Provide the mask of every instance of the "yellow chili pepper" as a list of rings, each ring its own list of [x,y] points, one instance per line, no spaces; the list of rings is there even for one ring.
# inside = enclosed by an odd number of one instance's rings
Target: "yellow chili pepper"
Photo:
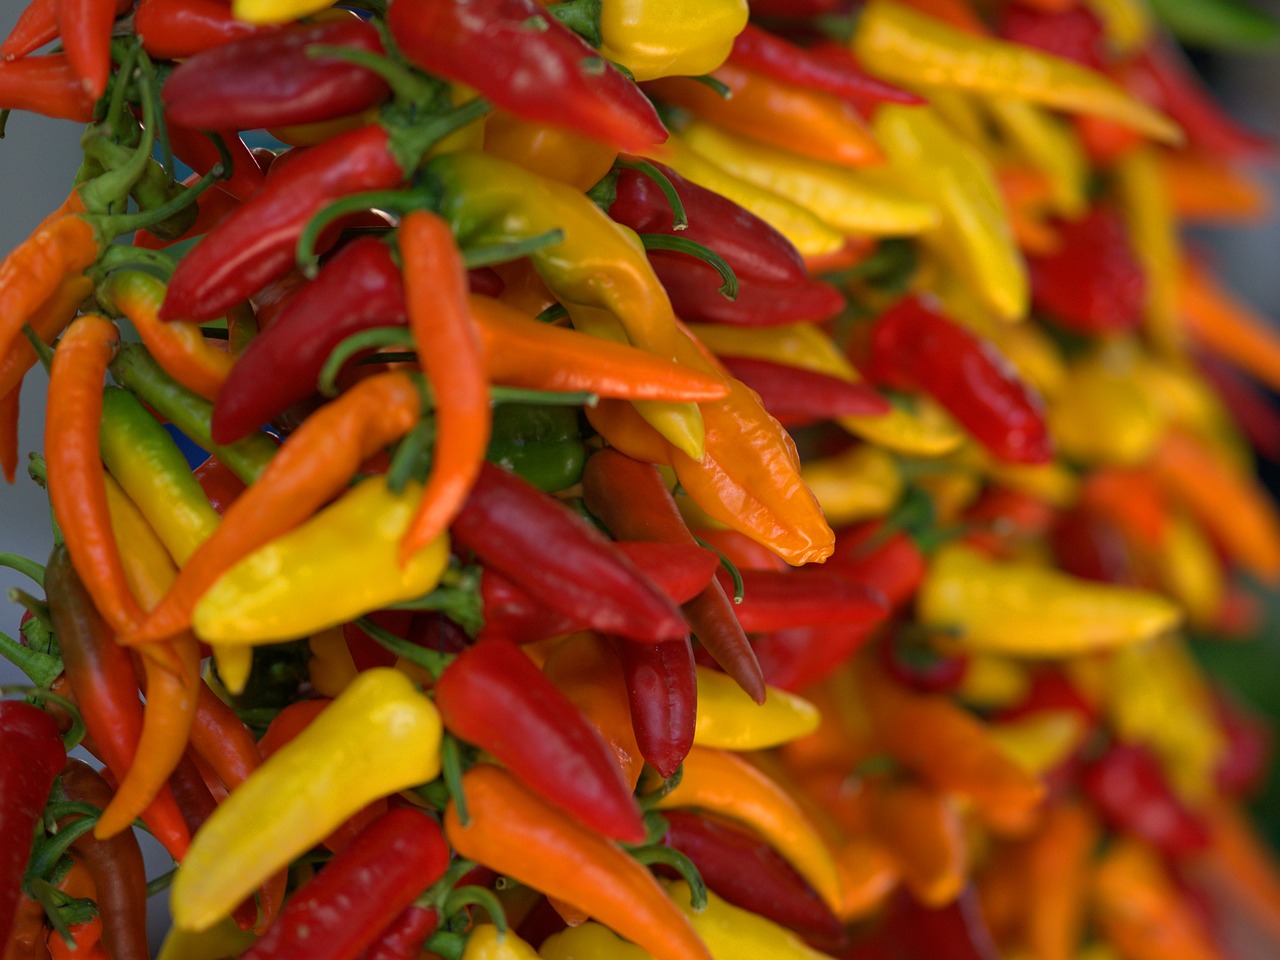
[[[904,488],[903,479],[893,456],[878,447],[859,443],[845,452],[825,459],[811,460],[802,467],[802,477],[818,501],[829,522],[835,526],[842,526],[862,520],[883,516],[891,511],[900,499]]]
[[[714,960],[755,960],[762,957],[771,960],[823,960],[828,956],[809,947],[793,932],[769,920],[732,905],[708,890],[706,907],[699,913],[691,907],[692,893],[686,881],[665,883],[669,895],[688,917],[696,932],[706,944]]]
[[[1037,776],[1042,776],[1057,767],[1075,751],[1089,731],[1082,717],[1076,712],[1064,710],[1043,710],[1016,720],[992,724],[988,729],[991,737],[1009,757],[1027,772]]]
[[[763,189],[729,173],[692,150],[678,135],[673,135],[656,156],[684,177],[728,198],[762,219],[785,236],[803,256],[810,257],[837,252],[844,246],[844,237],[840,232],[803,207],[771,191]]]
[[[197,635],[211,642],[254,644],[296,638],[344,622],[369,611],[421,596],[433,588],[448,564],[448,537],[443,535],[401,567],[398,558],[399,542],[416,510],[422,488],[412,483],[401,494],[391,493],[383,476],[366,479],[301,526],[247,555],[219,578],[196,605],[192,622]]]
[[[829,849],[794,799],[774,781],[746,761],[731,753],[694,746],[684,761],[681,783],[658,802],[657,809],[696,807],[716,813],[748,826],[771,844],[814,888],[833,910],[838,908],[842,899],[838,872]]]
[[[1053,108],[1105,118],[1134,129],[1161,142],[1181,143],[1181,132],[1171,120],[1136,99],[1101,74],[1022,45],[971,35],[890,0],[873,0],[863,9],[852,43],[855,54],[870,72],[891,81],[914,87],[952,87],[1001,98],[1027,101]]]
[[[820,718],[817,708],[807,700],[779,689],[768,688],[764,704],[756,704],[733,679],[721,672],[702,667],[697,667],[697,714],[694,743],[704,747],[740,751],[765,749],[808,735],[818,728]]]
[[[1073,366],[1061,391],[1049,406],[1048,417],[1051,432],[1062,455],[1068,459],[1086,463],[1130,466],[1142,463],[1149,459],[1160,440],[1165,424],[1145,392],[1122,370],[1117,370],[1097,361],[1086,361]]]
[[[233,0],[232,11],[236,19],[257,24],[273,24],[289,22],[316,13],[333,5],[334,0]]]
[[[467,935],[467,941],[460,960],[538,960],[539,955],[530,945],[521,939],[512,931],[501,932],[492,924],[477,924]]]
[[[335,627],[317,632],[310,637],[308,642],[310,654],[308,662],[308,675],[314,689],[324,697],[335,698],[354,680],[358,672],[350,651],[340,628]]]
[[[697,76],[711,73],[727,59],[736,36],[747,25],[748,9],[746,0],[702,0],[693,4],[677,0],[603,0],[600,13],[601,56],[625,66],[639,82],[670,76]]]
[[[588,921],[577,926],[568,928],[547,938],[539,948],[538,955],[545,960],[652,960],[652,955],[636,945],[624,940],[599,923]]]
[[[866,170],[866,178],[906,191],[937,208],[942,216],[939,227],[923,236],[926,243],[972,285],[977,295],[1002,319],[1017,319],[1026,312],[1029,294],[1026,270],[1016,245],[993,168],[984,155],[949,128],[931,108],[888,105],[878,109],[872,127],[889,160],[885,167]]]
[[[1158,351],[1179,357],[1184,346],[1184,334],[1178,312],[1179,280],[1179,240],[1177,223],[1155,148],[1147,147],[1126,152],[1113,166],[1114,182],[1131,243],[1146,280],[1147,293],[1144,309],[1144,323],[1146,334]]]
[[[1053,212],[1066,219],[1075,219],[1084,214],[1088,202],[1087,191],[1090,170],[1088,160],[1078,139],[1070,128],[1038,106],[1017,100],[993,99],[986,104],[988,110],[1017,153],[1048,180]]]
[[[998,563],[967,547],[953,543],[935,553],[918,598],[919,619],[932,626],[958,628],[966,646],[976,650],[1036,657],[1068,656],[1148,641],[1175,627],[1182,617],[1178,607],[1157,594],[1083,581],[1054,570],[1021,563]]]
[[[1019,702],[1029,690],[1030,682],[1025,665],[1008,657],[984,653],[970,654],[969,661],[957,692],[959,699],[968,704],[987,709],[995,709],[1012,705]]]
[[[939,221],[938,211],[929,203],[883,185],[871,184],[854,168],[838,166],[788,152],[780,148],[747,140],[721,130],[706,122],[694,122],[683,130],[683,141],[699,154],[734,176],[791,200],[843,233],[881,236],[917,234],[935,227]]]
[[[202,930],[215,924],[273,873],[307,850],[372,800],[433,779],[440,771],[441,720],[433,704],[401,674],[390,668],[373,668],[363,672],[296,737],[273,754],[219,806],[196,835],[175,880],[170,901],[174,922],[179,929]]]
[[[171,927],[160,949],[157,960],[223,960],[241,955],[251,947],[257,938],[252,931],[241,930],[233,918],[227,917],[208,929],[197,932]]]

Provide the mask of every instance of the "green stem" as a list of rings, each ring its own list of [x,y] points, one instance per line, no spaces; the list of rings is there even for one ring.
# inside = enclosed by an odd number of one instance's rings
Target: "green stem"
[[[394,634],[378,625],[366,617],[357,618],[356,625],[384,648],[404,659],[428,671],[434,677],[438,678],[451,661],[452,657],[417,645]]]
[[[590,45],[597,49],[602,46],[601,20],[602,4],[601,0],[568,0],[568,2],[557,3],[546,8],[546,12],[551,14],[566,27],[581,37]]]
[[[733,599],[734,604],[741,604],[745,596],[745,585],[738,567],[730,560],[728,556],[711,544],[696,535],[692,535],[699,546],[712,551],[718,555],[721,566],[728,572],[734,586]]]
[[[23,323],[22,332],[30,344],[46,374],[50,371],[53,358],[53,349],[43,341],[29,323]]]
[[[85,816],[69,824],[43,843],[38,845],[32,855],[26,874],[29,882],[43,877],[51,871],[56,863],[70,848],[74,842],[92,830],[97,824],[100,814]]]
[[[223,178],[224,168],[221,161],[196,182],[162,204],[134,214],[104,217],[94,222],[104,245],[119,236],[152,226],[165,220],[195,203],[199,196],[217,181]],[[165,258],[170,272],[172,271],[172,262]]]
[[[60,935],[68,946],[75,949],[74,939],[66,923],[62,918],[59,899],[61,895],[50,883],[42,878],[36,878],[30,882],[29,886],[33,899],[37,900],[44,909],[46,916],[54,930]]]
[[[411,332],[405,327],[388,326],[372,328],[355,333],[341,341],[330,353],[320,373],[317,386],[320,393],[329,398],[338,394],[336,379],[343,366],[354,356],[367,350],[373,350],[385,347],[417,347]]]
[[[460,823],[464,827],[469,826],[471,821],[468,811],[462,779],[462,764],[458,741],[451,734],[444,734],[441,750],[442,774],[451,797]]]
[[[461,960],[466,946],[467,939],[465,935],[443,930],[436,930],[427,941],[425,945],[426,951],[445,960]]]
[[[153,878],[146,883],[146,895],[149,898],[169,888],[172,884],[176,877],[177,872],[177,868],[172,869]]]
[[[478,886],[471,885],[453,889],[444,899],[440,912],[441,918],[449,918],[468,906],[479,906],[483,908],[500,934],[505,935],[508,930],[508,922],[501,902],[491,890]]]
[[[663,193],[671,209],[673,220],[673,230],[682,231],[688,227],[688,219],[682,201],[669,178],[650,161],[620,157],[615,162],[614,166],[632,170],[642,174],[655,183]]]
[[[37,687],[48,688],[63,671],[63,664],[59,657],[27,647],[3,632],[0,632],[0,656],[20,669]]]
[[[71,727],[62,737],[66,751],[74,749],[84,738],[86,731],[82,715],[78,707],[73,701],[42,686],[30,687],[19,685],[0,686],[0,694],[8,695],[18,693],[22,693],[31,698],[52,701],[67,713],[71,721]]]
[[[92,278],[99,281],[112,271],[123,269],[136,269],[141,268],[155,273],[159,278],[167,281],[175,269],[175,264],[172,258],[160,251],[126,245],[111,245],[106,248],[90,272]]]
[[[523,258],[540,249],[564,242],[564,231],[557,228],[529,237],[514,241],[468,248],[461,251],[466,268],[473,269]]]
[[[429,417],[419,421],[400,443],[391,461],[387,474],[387,487],[394,493],[401,493],[410,480],[424,477],[429,466],[435,433],[434,420]]]
[[[140,86],[143,116],[143,133],[138,145],[127,162],[84,185],[80,192],[86,210],[95,214],[110,210],[113,203],[127,195],[132,187],[142,175],[151,160],[155,139],[156,95],[152,85],[144,82]],[[139,48],[138,65],[149,62]],[[102,131],[91,128],[86,137],[102,135]],[[118,79],[122,84],[127,83],[129,78],[122,74]]]
[[[661,864],[675,869],[688,884],[691,892],[690,905],[695,912],[701,912],[707,906],[707,889],[702,877],[693,862],[683,853],[678,850],[660,845],[654,845],[632,849],[628,852],[639,862],[645,865]]]
[[[664,234],[641,234],[641,240],[646,250],[662,250],[682,253],[699,259],[711,266],[719,273],[722,281],[719,291],[729,300],[736,300],[738,292],[738,281],[732,267],[721,257],[705,245],[684,237],[674,237]]]
[[[314,278],[320,268],[316,245],[321,234],[329,225],[350,214],[375,208],[397,213],[430,208],[430,198],[424,191],[406,190],[377,190],[352,194],[337,200],[319,210],[308,222],[300,234],[296,245],[295,258],[299,270],[308,278]]]

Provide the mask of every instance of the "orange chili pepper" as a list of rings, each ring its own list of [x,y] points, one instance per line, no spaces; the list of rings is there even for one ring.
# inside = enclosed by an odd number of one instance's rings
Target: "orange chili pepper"
[[[43,342],[51,345],[75,316],[80,305],[93,291],[93,282],[86,277],[76,276],[65,281],[26,321]],[[34,349],[25,336],[15,340],[0,361],[0,396],[4,396],[19,387],[26,373],[36,363],[37,357]]]
[[[1212,450],[1190,435],[1175,430],[1167,433],[1157,449],[1151,467],[1165,489],[1184,504],[1234,561],[1264,580],[1274,581],[1280,578],[1280,514],[1261,486],[1254,480],[1241,476],[1218,458]]]
[[[1157,477],[1150,471],[1115,467],[1099,469],[1088,475],[1081,491],[1081,503],[1093,512],[1102,516],[1140,543],[1157,546],[1165,541],[1170,522],[1169,506],[1164,497]]]
[[[13,343],[21,334],[21,327],[66,279],[79,274],[96,261],[100,251],[96,232],[84,218],[68,214],[79,204],[78,199],[68,201],[67,212],[58,211],[0,262],[0,357],[7,355]]]
[[[1208,270],[1192,261],[1184,261],[1180,270],[1177,297],[1181,319],[1193,336],[1208,350],[1221,356],[1257,378],[1273,389],[1280,389],[1280,340],[1270,322],[1233,297],[1217,283]]]
[[[936,907],[949,903],[959,896],[967,880],[969,852],[959,811],[953,799],[925,784],[909,779],[882,779],[866,781],[868,820],[872,835],[889,852],[901,873],[903,882],[916,898],[926,905]]]
[[[901,879],[901,872],[892,854],[880,843],[867,837],[858,837],[840,845],[835,851],[836,864],[840,875],[843,897],[840,909],[836,911],[838,917],[846,923],[865,916],[877,908],[894,889]]]
[[[140,627],[123,638],[129,643],[140,643],[173,635],[189,627],[196,602],[222,573],[253,550],[297,526],[341,490],[369,456],[411,430],[420,413],[420,395],[412,380],[404,373],[390,372],[369,377],[307,419],[282,446],[256,482],[228,507],[220,525],[189,559],[169,591]]]
[[[483,148],[485,152],[519,165],[541,176],[568,184],[584,191],[592,187],[608,173],[617,157],[617,150],[600,141],[591,139],[569,129],[530,122],[500,110],[496,110],[485,119]]]
[[[233,359],[227,351],[211,344],[205,339],[198,324],[181,321],[160,321],[158,311],[167,291],[165,285],[154,277],[137,271],[113,273],[98,293],[106,303],[113,304],[134,326],[148,350],[165,372],[181,385],[209,401],[215,400],[232,367]]]
[[[725,63],[710,75],[732,91],[728,99],[698,81],[675,77],[650,81],[645,88],[719,126],[756,140],[769,143],[808,157],[846,166],[856,166],[881,162],[884,157],[854,107],[832,94],[775,80],[733,63]]]
[[[463,787],[470,823],[464,827],[455,803],[449,802],[444,822],[447,839],[459,855],[476,861],[584,911],[603,924],[650,952],[658,960],[711,960],[711,956],[679,908],[670,900],[649,871],[610,841],[581,825],[578,821],[534,795],[507,772],[483,763],[463,776]]]
[[[1255,223],[1269,216],[1272,206],[1270,194],[1262,183],[1213,155],[1179,151],[1160,155],[1160,166],[1174,211],[1180,219],[1186,221],[1220,223]]]
[[[131,632],[143,621],[143,611],[130,591],[109,517],[104,469],[99,456],[99,422],[101,418],[103,379],[120,338],[114,324],[98,315],[86,314],[72,323],[56,348],[50,374],[45,440],[50,501],[73,562],[98,610],[118,635]]]
[[[1085,808],[1077,805],[1062,804],[1050,807],[1025,853],[1026,858],[1025,893],[1031,908],[1025,920],[1023,935],[1025,947],[1038,960],[1072,960],[1076,957],[1085,919],[1088,872],[1098,827]]]
[[[491,429],[491,414],[484,365],[484,347],[469,305],[467,273],[448,222],[434,213],[413,210],[402,218],[399,235],[409,325],[417,344],[419,361],[431,383],[435,403],[435,440],[430,469],[417,510],[400,544],[401,565],[443,533],[460,509],[483,463]]]

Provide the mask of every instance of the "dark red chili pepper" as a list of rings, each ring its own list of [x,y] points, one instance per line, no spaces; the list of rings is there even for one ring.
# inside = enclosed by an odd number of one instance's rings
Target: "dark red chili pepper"
[[[1188,856],[1207,849],[1210,841],[1209,829],[1205,821],[1186,807],[1173,792],[1157,759],[1144,745],[1115,743],[1102,756],[1085,767],[1081,781],[1082,788],[1101,816],[1114,829],[1134,834],[1152,844],[1168,856],[1176,858]]]
[[[443,875],[449,864],[449,851],[438,824],[426,814],[409,807],[394,807],[366,828],[288,900],[278,919],[244,956],[244,960],[352,960],[370,945],[417,897]]]
[[[191,57],[178,66],[168,78],[161,93],[168,115],[176,122],[195,129],[251,129],[318,122],[355,113],[380,103],[390,94],[386,82],[371,70],[340,58],[309,55],[308,49],[316,45],[329,45],[378,54],[384,53],[376,28],[355,18],[295,25],[229,42]]]
[[[397,45],[410,60],[427,71],[475,88],[486,100],[523,119],[567,128],[631,152],[642,152],[666,140],[668,134],[652,104],[636,86],[581,39],[532,0],[396,0],[386,19]],[[477,58],[476,50],[483,49],[486,55]]]
[[[832,93],[860,106],[873,106],[880,101],[916,105],[926,102],[923,98],[875,78],[863,71],[847,48],[828,45],[818,52],[795,45],[754,25],[749,24],[735,39],[729,61],[784,82]]]
[[[1096,334],[1135,329],[1140,325],[1146,298],[1146,279],[1144,269],[1137,261],[1123,222],[1115,212],[1099,204],[1078,220],[1062,222],[1056,226],[1062,238],[1061,249],[1052,254],[1028,256],[1033,302],[1036,308],[1068,329],[1088,334]]]
[[[436,910],[411,904],[403,910],[379,936],[365,950],[360,956],[360,960],[419,960],[424,944],[438,926],[438,916]]]
[[[274,169],[268,183],[203,239],[179,263],[171,279],[161,313],[162,318],[201,320],[217,317],[270,282],[287,274],[294,262],[296,241],[312,216],[337,199],[353,193],[391,188],[400,185],[405,173],[392,150],[389,132],[375,123],[335,137],[307,150],[284,169]]]
[[[289,406],[316,392],[317,378],[331,351],[348,336],[371,327],[406,324],[404,286],[388,245],[372,237],[360,237],[345,246],[328,260],[315,278],[298,289],[276,315],[272,323],[251,342],[235,364],[214,405],[211,430],[215,443],[230,443],[259,428]]]
[[[893,897],[876,933],[875,941],[896,960],[932,960],[943,955],[949,960],[999,960],[1001,955],[986,924],[975,888],[969,884],[958,898],[945,906],[934,908],[924,906],[903,889]]]
[[[88,832],[72,843],[72,849],[85,865],[94,881],[98,911],[103,923],[102,939],[113,960],[146,960],[150,955],[147,942],[146,907],[146,873],[144,860],[136,835],[128,829],[103,841]],[[67,800],[105,808],[111,801],[115,792],[94,769],[80,760],[70,759],[61,772],[61,786]],[[58,820],[61,828],[80,817],[72,816]]]
[[[229,179],[217,181],[216,186],[237,199],[245,202],[265,185],[265,173],[236,131],[223,130],[218,132],[228,150],[232,165]],[[169,122],[167,130],[174,155],[199,175],[207,174],[222,159],[216,145],[204,133]]]
[[[1099,71],[1104,69],[1109,59],[1106,36],[1096,16],[1086,6],[1076,6],[1064,11],[1052,12],[1036,10],[1018,3],[1010,3],[1003,7],[1000,18],[1000,35],[1012,42],[1039,50]]]
[[[35,828],[40,819],[53,782],[66,761],[66,754],[57,724],[50,716],[37,707],[18,701],[0,701],[0,947],[8,941],[22,892],[23,877],[30,858]]]
[[[435,687],[436,704],[448,730],[495,756],[527,787],[601,833],[629,843],[643,842],[646,833],[642,818],[610,748],[564,694],[560,692],[515,644],[490,639],[461,652],[442,674]]]
[[[927,570],[926,556],[907,532],[886,529],[884,522],[876,520],[837,531],[834,553],[823,566],[825,571],[835,573],[876,590],[885,597],[891,610],[899,610],[913,598]]]
[[[588,509],[617,536],[630,540],[656,540],[689,544],[694,541],[670,493],[655,467],[629,458],[614,450],[606,449],[590,458],[583,476],[584,496]],[[729,675],[758,703],[764,702],[765,685],[758,661],[737,619],[732,602],[717,580],[682,606],[685,618],[702,646]]]
[[[0,62],[0,109],[28,111],[52,118],[88,122],[93,119],[94,99],[87,94],[65,54],[59,53]]]
[[[768,685],[789,691],[799,691],[827,677],[848,660],[875,635],[876,625],[855,624],[851,625],[801,626],[753,636],[752,643]]]
[[[1209,383],[1230,412],[1231,419],[1245,435],[1254,450],[1269,461],[1280,462],[1280,410],[1262,388],[1231,364],[1204,351],[1199,351],[1195,358],[1200,373]]]
[[[64,49],[86,92],[95,101],[104,94],[111,69],[111,36],[117,12],[117,0],[59,0],[57,7],[58,24]]]
[[[580,619],[570,617],[552,608],[502,575],[487,569],[481,578],[484,624],[478,639],[500,638],[519,643],[532,642],[581,630],[589,626]],[[694,597],[711,583],[719,561],[715,553],[693,544],[664,543],[641,541],[619,541],[614,545],[674,603],[681,604]]]
[[[624,674],[633,728],[642,757],[665,778],[672,776],[693,745],[696,724],[697,688],[696,666],[691,644],[687,638],[658,644],[640,644],[616,637],[615,646]]]
[[[744,630],[749,633],[760,633],[806,626],[874,626],[883,621],[888,611],[886,599],[874,589],[834,573],[807,570],[779,571],[741,570],[740,574],[744,587],[742,602],[735,605],[735,611]],[[721,571],[718,575],[722,586],[729,588],[731,582],[727,572]]]
[[[1018,463],[1046,463],[1053,453],[1040,398],[1024,385],[993,346],[923,304],[918,298],[904,299],[881,315],[872,330],[867,373],[878,382],[895,388],[923,390],[937,400],[980,443],[998,459]]]
[[[188,57],[233,41],[277,29],[253,24],[235,18],[229,5],[218,0],[141,0],[134,13],[134,30],[141,39],[144,50],[153,58],[170,60]]]
[[[938,651],[922,638],[913,637],[910,630],[891,628],[875,648],[879,661],[887,675],[902,685],[924,693],[945,693],[955,690],[965,678],[970,660],[966,653],[945,654]]]
[[[1105,583],[1134,586],[1136,581],[1130,549],[1124,536],[1115,525],[1089,510],[1077,507],[1066,511],[1058,518],[1050,537],[1056,563],[1065,572],[1073,576]]]
[[[733,376],[740,380],[758,394],[766,410],[786,426],[803,425],[843,416],[876,416],[890,413],[891,405],[876,390],[864,381],[851,382],[829,375],[779,362],[750,358],[719,356],[720,360]]]
[[[194,470],[194,475],[212,506],[221,515],[246,488],[244,482],[231,471],[228,467],[215,457],[211,457]]]
[[[217,807],[217,802],[191,752],[188,748],[170,777],[170,786],[190,832],[194,835]]]
[[[738,295],[732,302],[719,292],[722,281],[716,269],[696,257],[671,251],[651,250],[647,256],[668,293],[677,314],[687,321],[715,322],[739,325],[772,325],[825,319],[842,310],[845,298],[832,286],[810,278],[795,247],[772,227],[732,201],[687,180],[663,164],[655,164],[679,196],[688,220],[687,228],[676,231],[669,201],[653,179],[635,170],[621,169],[615,185],[616,198],[609,210],[611,218],[641,233],[660,234],[691,240],[713,250],[732,267],[738,282]]]
[[[563,505],[516,476],[488,463],[484,465],[463,509],[451,527],[456,544],[560,612],[589,624],[594,629],[650,643],[684,636],[688,629],[676,606],[621,553],[613,543]]]
[[[709,816],[671,809],[662,814],[669,827],[661,842],[687,855],[698,869],[709,888],[728,902],[794,930],[813,946],[824,951],[838,950],[847,942],[847,935],[841,923],[813,889],[776,850],[750,832]]]
[[[71,693],[103,760],[120,780],[131,766],[142,727],[142,709],[130,651],[116,643],[114,634],[95,609],[74,568],[64,545],[56,546],[46,567],[45,587]],[[170,789],[166,785],[143,814],[142,819],[175,859],[180,861],[189,843],[189,832]]]

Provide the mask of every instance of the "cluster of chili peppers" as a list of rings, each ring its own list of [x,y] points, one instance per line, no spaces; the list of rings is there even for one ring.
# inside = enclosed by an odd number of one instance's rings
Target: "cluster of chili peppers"
[[[0,703],[0,940],[6,960],[146,957],[146,897],[168,888],[172,922],[161,960],[775,959],[1216,960],[1242,918],[1280,948],[1280,876],[1242,810],[1267,769],[1268,730],[1196,667],[1187,637],[1249,635],[1253,583],[1280,581],[1280,513],[1254,478],[1253,452],[1280,454],[1280,418],[1259,387],[1280,389],[1280,341],[1181,244],[1182,224],[1256,218],[1267,202],[1249,167],[1272,147],[1216,108],[1166,34],[1240,44],[1273,28],[1238,11],[1214,32],[1185,7],[1120,0],[703,2],[479,0],[33,0],[0,50],[0,106],[86,123],[84,163],[66,202],[0,263],[0,468],[15,482],[19,391],[37,363],[49,377],[44,451],[28,467],[51,501],[55,544],[47,565],[0,554],[35,583],[19,638],[0,645],[33,683]],[[148,880],[133,827],[157,838],[175,867]]]

